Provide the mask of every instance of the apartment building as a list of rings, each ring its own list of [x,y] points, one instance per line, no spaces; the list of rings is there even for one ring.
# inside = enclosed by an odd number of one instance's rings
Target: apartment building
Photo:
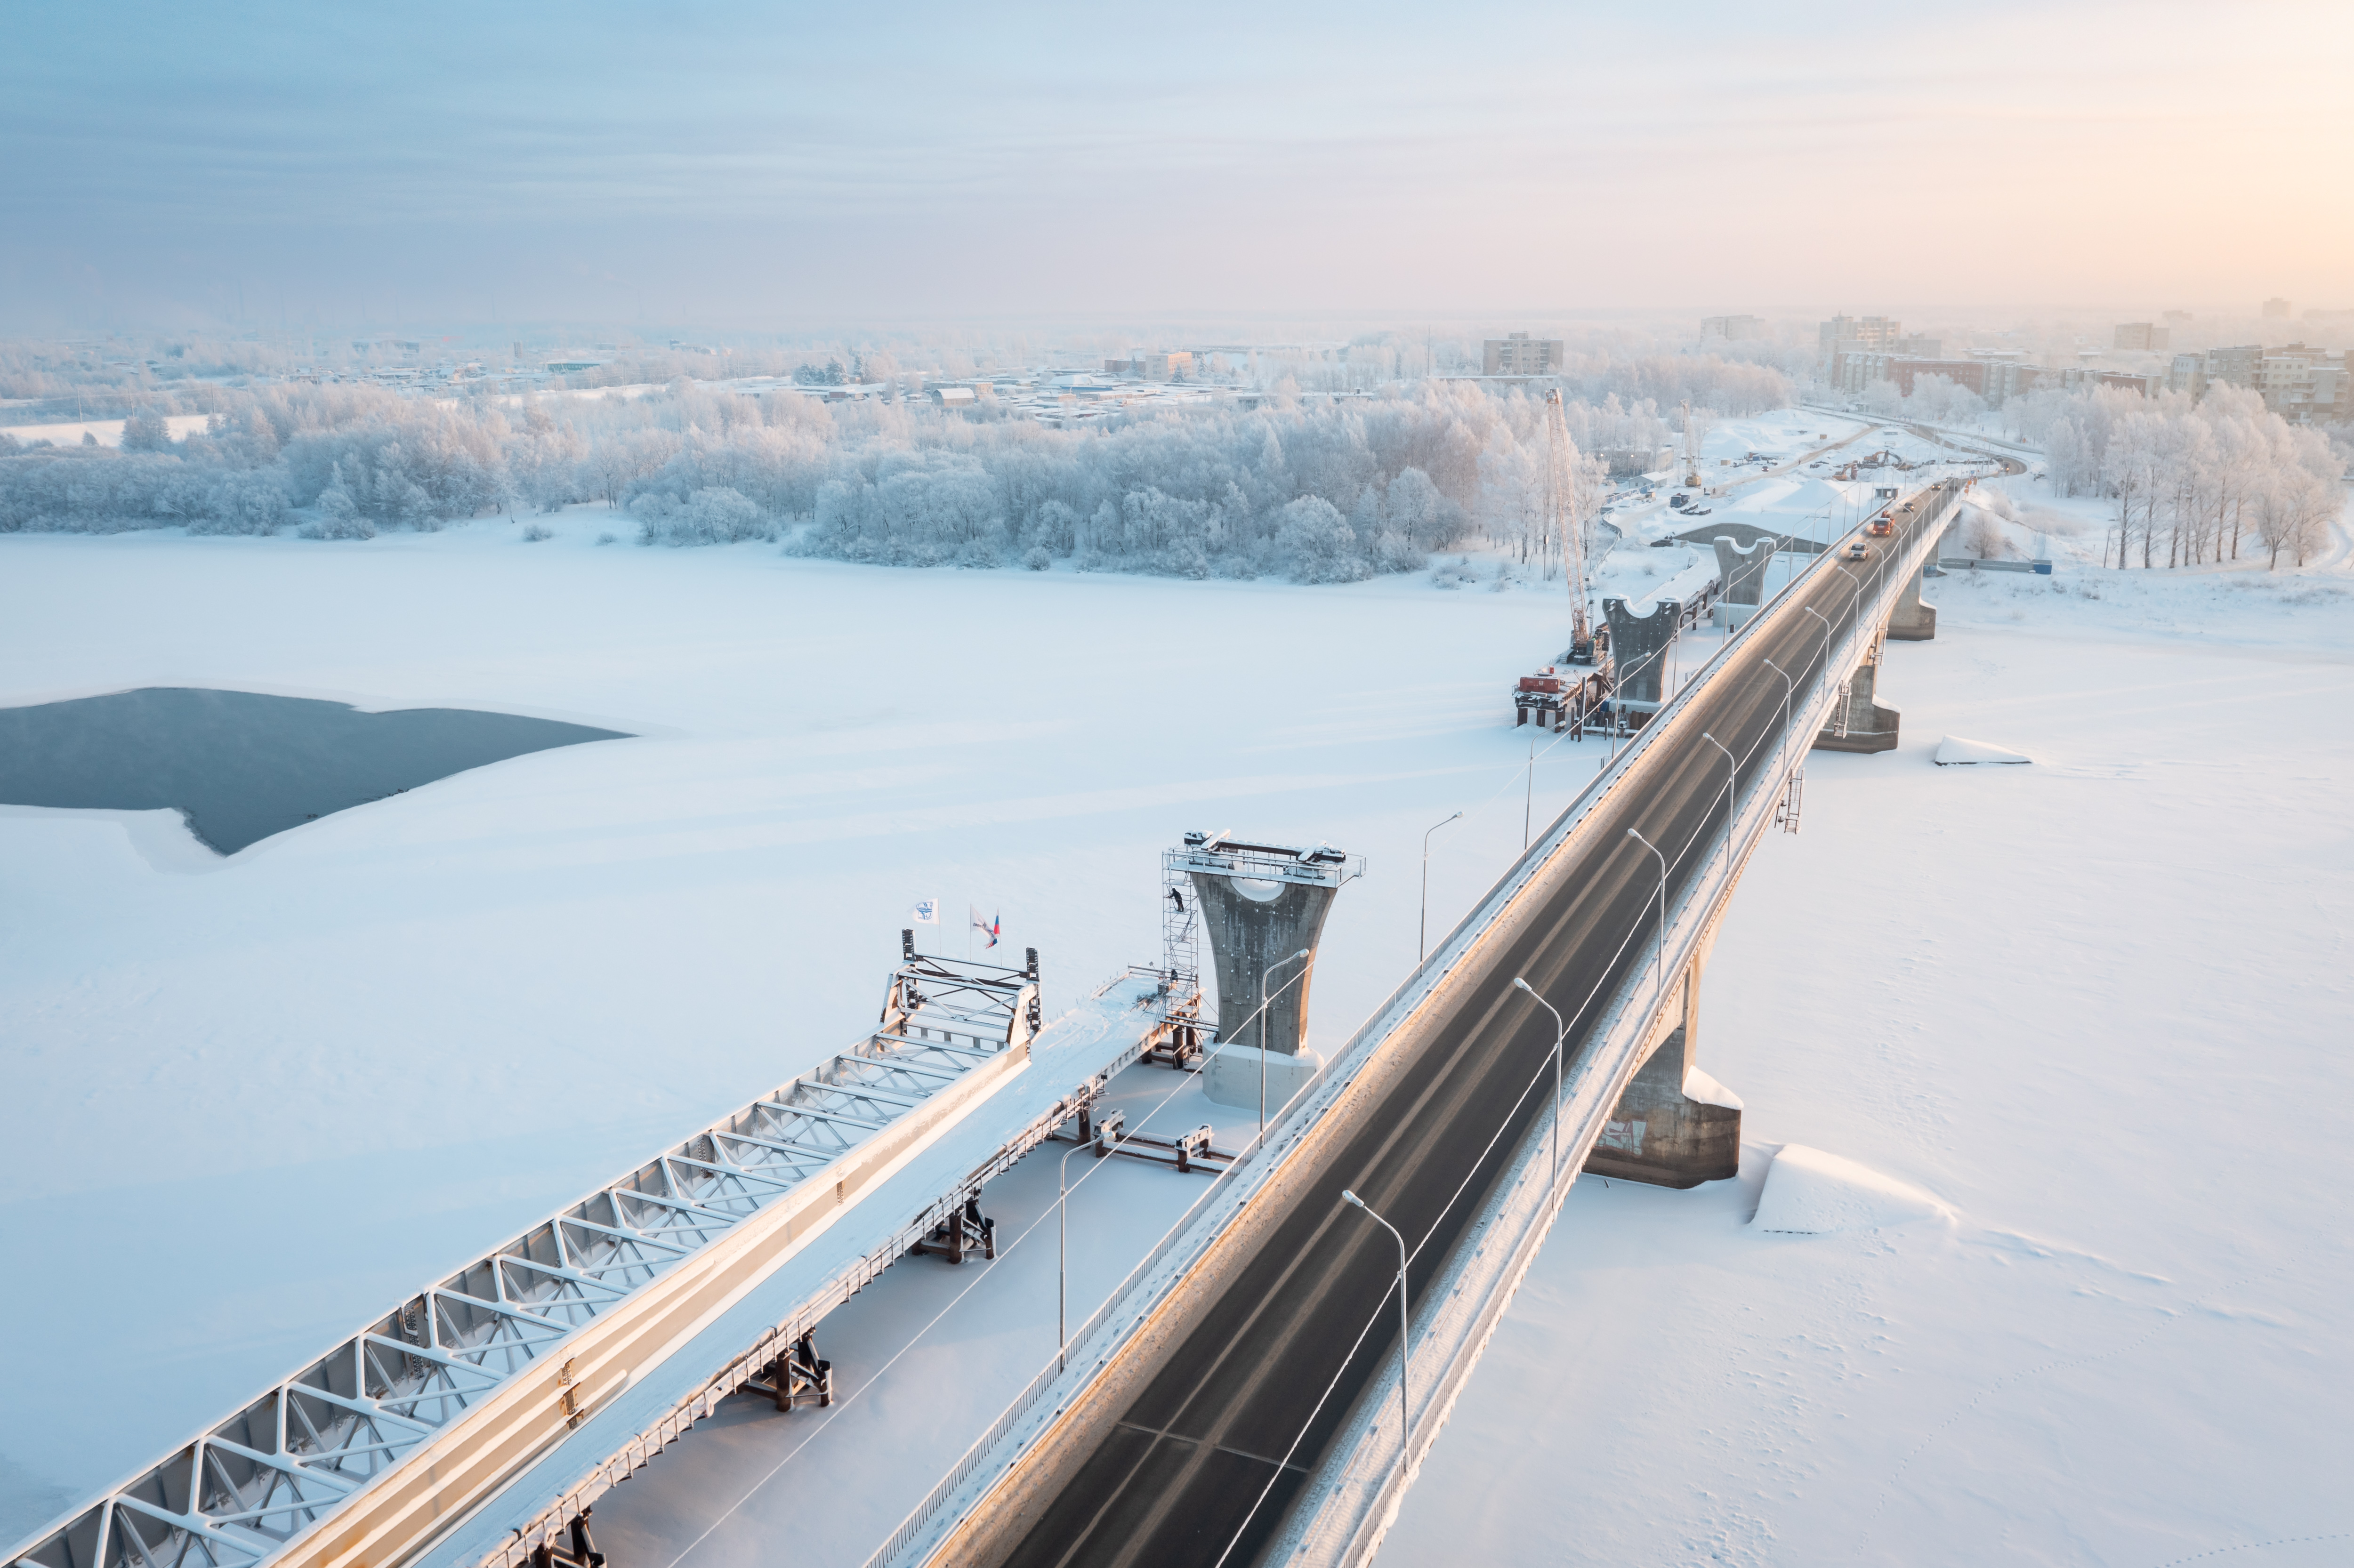
[[[1564,366],[1564,340],[1533,340],[1527,333],[1509,333],[1505,338],[1483,341],[1483,374],[1489,376],[1539,376],[1558,374]]]

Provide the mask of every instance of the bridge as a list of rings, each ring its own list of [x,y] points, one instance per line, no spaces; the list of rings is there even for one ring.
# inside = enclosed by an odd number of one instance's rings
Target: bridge
[[[1920,490],[1893,509],[1894,531],[1864,563],[1819,555],[1629,740],[1617,758],[1288,1108],[1229,1191],[1099,1322],[1023,1418],[1003,1422],[878,1555],[875,1563],[981,1565],[1353,1563],[1367,1560],[1568,1190],[1614,1119],[1623,1129],[1606,1157],[1677,1183],[1710,1176],[1706,1109],[1674,1106],[1699,1041],[1693,1000],[1715,929],[1748,856],[1766,832],[1795,813],[1794,777],[1814,743],[1843,739],[1855,705],[1850,673],[1875,664],[1884,628],[1918,607],[1918,583],[1967,481]],[[1647,1062],[1671,1051],[1665,1137],[1617,1114]]]
[[[781,1408],[829,1401],[832,1383],[811,1340],[824,1316],[911,1252],[986,1250],[975,1199],[987,1182],[1093,1105],[1113,1076],[1170,1033],[1154,980],[1121,976],[1052,1022],[1042,1021],[1036,951],[1021,969],[917,955],[907,933],[872,1033],[419,1293],[8,1554],[5,1568],[317,1568],[415,1563],[436,1552],[522,1565],[567,1550],[587,1568],[586,1512],[603,1491],[642,1467],[740,1390],[765,1393]]]
[[[875,1563],[1166,1563],[1365,1560],[1580,1168],[1683,1184],[1717,1177],[1738,1125],[1681,1094],[1699,1041],[1693,1000],[1715,927],[1749,853],[1776,821],[1796,823],[1795,776],[1810,745],[1875,750],[1895,719],[1871,700],[1882,637],[1934,634],[1917,587],[1962,488],[1958,480],[1913,494],[1868,562],[1819,555],[1624,742],[1605,772],[1332,1059],[1306,1078],[1267,1130],[878,1552]],[[207,1568],[414,1563],[429,1552],[497,1568],[596,1568],[584,1521],[593,1499],[748,1386],[787,1404],[831,1392],[808,1336],[824,1313],[913,1247],[960,1247],[981,1185],[1085,1111],[1116,1071],[1181,1039],[1166,996],[1110,996],[1077,1049],[1057,1056],[1040,1028],[1035,972],[925,961],[907,952],[874,1035],[436,1286],[10,1556],[5,1568]],[[917,1160],[986,1103],[992,1152],[970,1170]],[[1039,1051],[1056,1075],[1025,1093],[1006,1091]],[[1142,1009],[1137,1039],[1108,1039],[1107,1020]],[[699,1356],[733,1332],[738,1346],[714,1369]],[[784,1304],[748,1340],[746,1311]]]

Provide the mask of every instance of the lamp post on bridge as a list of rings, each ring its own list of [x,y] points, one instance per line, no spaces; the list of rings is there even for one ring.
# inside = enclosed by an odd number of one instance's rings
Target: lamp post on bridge
[[[1058,1339],[1063,1366],[1067,1367],[1066,1309],[1067,1286],[1067,1160],[1090,1144],[1081,1144],[1066,1152],[1059,1166],[1057,1214],[1058,1224]],[[1263,1029],[1260,1054],[1260,1138],[1264,1139],[1266,1096],[1265,1037]],[[1235,1026],[1237,1033],[1246,1029],[1266,1009],[1271,998],[1261,1001],[1260,1006]],[[1303,949],[1274,964],[1270,969],[1308,958],[1311,949]],[[1304,969],[1275,991],[1276,998],[1304,976]],[[1231,1034],[1218,1048],[1232,1042]],[[1260,986],[1264,993],[1264,975]]]
[[[1772,660],[1761,656],[1762,662],[1782,677],[1786,683],[1785,725],[1779,759],[1787,769],[1792,704],[1794,699],[1794,683],[1788,673]]]
[[[1860,627],[1860,605],[1865,590],[1863,582],[1842,563],[1835,560],[1831,564],[1854,584],[1854,591],[1851,597],[1850,613],[1851,647],[1855,646]]]
[[[1737,767],[1733,753],[1709,733],[1703,731],[1702,738],[1725,755],[1728,764],[1728,783],[1727,852],[1729,871],[1734,847],[1737,787]]]
[[[1258,1050],[1259,1063],[1259,1137],[1263,1140],[1266,1128],[1267,1065],[1267,1026],[1263,1015],[1270,1001],[1266,992],[1266,980],[1275,968],[1310,959],[1311,949],[1303,949],[1270,966],[1260,976],[1261,1002],[1252,1017],[1259,1020],[1260,1041]],[[1305,969],[1276,991],[1277,996],[1304,976]],[[1251,1021],[1246,1019],[1246,1028]]]
[[[1399,1257],[1398,1283],[1401,1314],[1401,1380],[1399,1399],[1401,1414],[1401,1451],[1399,1464],[1402,1476],[1409,1449],[1410,1424],[1408,1392],[1410,1374],[1410,1318],[1407,1298],[1407,1255],[1402,1234],[1348,1189],[1342,1194],[1344,1202],[1361,1210],[1389,1232],[1396,1241]]]
[[[1628,831],[1628,836],[1650,850],[1659,861],[1660,871],[1659,890],[1659,908],[1655,970],[1655,988],[1660,995],[1664,996],[1664,921],[1667,901],[1667,864],[1663,853],[1647,840],[1636,830],[1630,827]]]
[[[1835,630],[1827,619],[1809,606],[1800,605],[1798,609],[1803,612],[1814,616],[1825,628],[1825,641],[1819,658],[1823,666],[1821,678],[1827,688],[1829,666],[1829,652],[1831,642],[1835,635]]]
[[[1460,819],[1463,813],[1458,810],[1447,819],[1433,826],[1426,832],[1422,860],[1420,919],[1418,925],[1417,963],[1426,955],[1426,921],[1428,859],[1431,836],[1440,828]]]
[[[1556,1084],[1552,1135],[1552,1158],[1553,1184],[1557,1188],[1560,1170],[1559,1150],[1559,1118],[1561,1112],[1563,1079],[1563,1060],[1565,1026],[1558,1011],[1522,978],[1516,977],[1512,983],[1518,989],[1527,993],[1553,1016],[1556,1025],[1556,1037],[1553,1051]]]

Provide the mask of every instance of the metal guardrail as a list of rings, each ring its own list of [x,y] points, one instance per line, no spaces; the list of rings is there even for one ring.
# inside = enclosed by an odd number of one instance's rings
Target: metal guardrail
[[[537,1545],[556,1542],[572,1520],[586,1512],[596,1499],[687,1434],[696,1423],[715,1413],[722,1402],[755,1380],[771,1361],[960,1210],[967,1195],[1008,1170],[1097,1098],[1112,1077],[1141,1057],[1158,1032],[1149,1030],[1045,1110],[881,1245],[835,1274],[785,1318],[764,1330],[752,1347],[731,1360],[707,1383],[576,1479],[509,1541],[478,1561],[477,1568],[525,1568]],[[1097,1000],[1135,977],[1125,973],[1107,980],[1091,994]],[[1015,1403],[1025,1411],[1040,1380],[1034,1379],[1034,1388]],[[1019,1411],[1009,1410],[1000,1425],[1016,1417]]]
[[[1424,1319],[1413,1362],[1426,1370],[1434,1340],[1445,1337],[1454,1343],[1440,1376],[1426,1382],[1410,1433],[1399,1435],[1394,1393],[1364,1399],[1352,1425],[1336,1439],[1332,1452],[1347,1457],[1326,1494],[1326,1508],[1346,1496],[1358,1506],[1321,1531],[1323,1552],[1317,1551],[1319,1510],[1304,1508],[1290,1533],[1293,1562],[1358,1565],[1372,1557],[1402,1496],[1550,1228],[1628,1077],[1640,1065],[1641,1049],[1702,937],[1731,894],[1749,854],[1771,826],[1785,782],[1840,694],[1833,672],[1861,652],[1862,628],[1888,613],[1935,541],[1939,524],[1932,515],[1910,543],[1914,563],[1899,573],[1882,573],[1870,605],[1857,603],[1841,657],[1823,659],[1788,730],[1804,744],[1789,747],[1774,769],[1756,773],[1736,813],[1739,824],[1715,854],[1718,869],[1707,882],[1689,884],[1670,921],[1673,947],[1649,978],[1639,968],[1620,986],[1596,1032],[1605,1047],[1582,1058],[1557,1113],[1566,1135],[1559,1174],[1532,1193],[1533,1162],[1555,1125],[1552,1113],[1534,1122],[1515,1156],[1516,1170],[1475,1230],[1487,1237],[1423,1291],[1423,1300],[1443,1304]],[[1675,700],[1693,698],[1714,671],[1706,666]],[[1791,584],[1794,588],[1829,559],[1824,556]],[[1504,1254],[1489,1254],[1511,1225]],[[1370,1468],[1380,1478],[1369,1486],[1360,1474]]]
[[[1034,973],[965,965],[977,1004],[923,1003],[894,975],[896,1033],[885,1027],[648,1161],[417,1295],[149,1467],[46,1527],[5,1559],[6,1568],[138,1568],[189,1561],[232,1568],[360,1549],[386,1563],[404,1562],[482,1504],[661,1357],[693,1314],[708,1311],[821,1224],[820,1193],[864,1187],[981,1082],[1025,1054],[1037,984]]]

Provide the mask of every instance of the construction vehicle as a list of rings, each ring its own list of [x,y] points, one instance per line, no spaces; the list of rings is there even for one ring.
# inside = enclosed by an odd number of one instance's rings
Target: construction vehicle
[[[1601,670],[1583,674],[1547,664],[1532,675],[1521,677],[1511,694],[1516,712],[1515,728],[1534,720],[1540,728],[1558,732],[1575,727],[1582,736],[1585,726],[1594,722],[1606,703],[1610,686],[1607,673]]]

